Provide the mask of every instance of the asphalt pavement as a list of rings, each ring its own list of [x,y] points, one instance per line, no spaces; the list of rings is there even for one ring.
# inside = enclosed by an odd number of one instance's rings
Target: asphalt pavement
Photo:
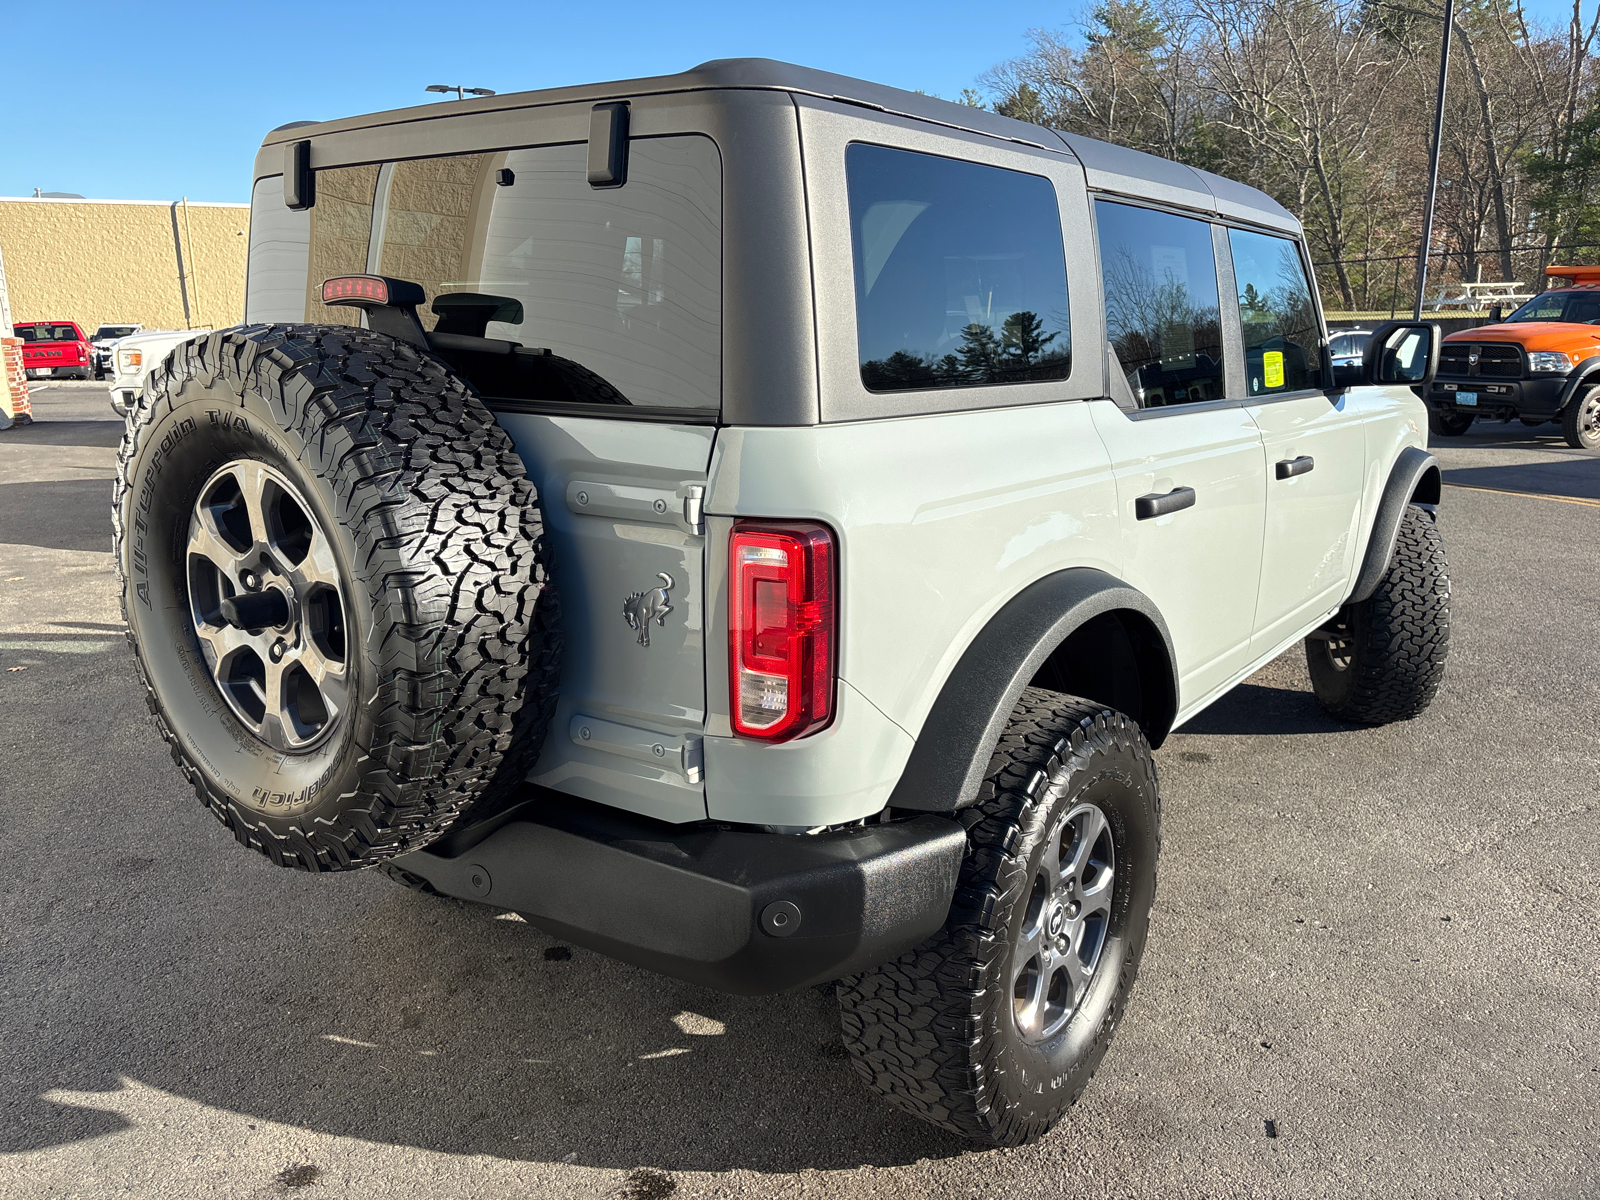
[[[119,426],[100,387],[55,385],[34,394],[35,425],[0,438],[0,1197],[759,1197],[1600,1196],[1600,456],[1566,449],[1554,429],[1484,424],[1436,449],[1448,471],[1441,521],[1455,580],[1452,653],[1442,695],[1421,719],[1375,730],[1338,726],[1317,707],[1296,649],[1172,736],[1158,756],[1165,805],[1164,856],[1148,955],[1117,1041],[1083,1100],[1041,1143],[1013,1151],[978,1150],[886,1107],[853,1078],[831,997],[816,988],[766,999],[727,998],[565,946],[507,912],[412,894],[371,873],[308,878],[241,851],[184,786],[143,709],[116,604],[108,505]]]

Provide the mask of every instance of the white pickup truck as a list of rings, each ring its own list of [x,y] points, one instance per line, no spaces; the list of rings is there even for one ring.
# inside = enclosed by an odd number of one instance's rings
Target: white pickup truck
[[[108,388],[112,407],[117,414],[124,417],[137,398],[150,369],[164,360],[173,349],[183,342],[210,333],[211,328],[184,330],[162,330],[142,331],[115,341],[108,348],[105,362],[109,379]]]

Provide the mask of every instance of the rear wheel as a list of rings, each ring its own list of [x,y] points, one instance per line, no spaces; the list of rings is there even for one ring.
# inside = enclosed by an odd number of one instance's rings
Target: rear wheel
[[[126,425],[115,497],[116,559],[123,582],[123,608],[151,707],[179,765],[201,799],[241,841],[281,864],[311,871],[370,866],[425,845],[463,814],[518,783],[553,707],[557,648],[537,500],[506,435],[472,393],[438,361],[384,335],[347,327],[267,326],[215,334],[183,345],[150,376]]]
[[[1430,408],[1429,417],[1429,428],[1434,434],[1451,437],[1460,436],[1468,431],[1474,420],[1474,415],[1453,410],[1445,411]]]
[[[1151,751],[1133,720],[1101,705],[1037,688],[1025,689],[991,760],[978,802],[958,815],[968,829],[969,847],[946,926],[935,938],[884,966],[841,981],[838,989],[844,1038],[860,1078],[898,1107],[964,1137],[999,1145],[1018,1145],[1042,1134],[1075,1102],[1097,1069],[1128,1000],[1144,950],[1155,889],[1159,834],[1159,797]]]
[[[1314,693],[1331,716],[1350,722],[1380,724],[1416,717],[1429,706],[1442,680],[1449,647],[1450,580],[1443,546],[1433,516],[1412,505],[1406,509],[1388,570],[1369,599],[1344,606],[1333,620],[1305,640],[1307,662]]]
[[[1569,446],[1581,449],[1593,449],[1600,445],[1600,387],[1594,387],[1580,397],[1576,397],[1567,405],[1562,418],[1563,434]]]

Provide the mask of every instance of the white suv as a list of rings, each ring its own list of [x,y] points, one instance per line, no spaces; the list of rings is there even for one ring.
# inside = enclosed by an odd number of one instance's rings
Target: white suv
[[[1378,723],[1420,714],[1439,687],[1448,643],[1449,581],[1434,514],[1441,486],[1417,397],[1437,363],[1437,328],[1396,323],[1374,333],[1361,380],[1334,369],[1300,225],[1262,192],[1187,167],[965,107],[779,63],[737,59],[660,78],[489,98],[274,131],[256,157],[246,325],[184,342],[146,381],[128,425],[114,515],[126,613],[158,723],[187,779],[240,843],[300,871],[378,868],[414,887],[511,909],[562,938],[701,984],[751,994],[837,980],[845,1038],[861,1077],[895,1103],[962,1136],[1012,1145],[1046,1130],[1087,1084],[1123,1011],[1146,943],[1160,837],[1154,746],[1277,654],[1304,639],[1316,694],[1338,719]]]

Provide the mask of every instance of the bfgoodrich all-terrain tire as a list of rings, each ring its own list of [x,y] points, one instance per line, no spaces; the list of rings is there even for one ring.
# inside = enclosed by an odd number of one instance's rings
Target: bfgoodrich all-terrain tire
[[[1416,717],[1429,706],[1442,681],[1449,648],[1451,591],[1446,557],[1433,515],[1411,505],[1405,511],[1389,567],[1370,598],[1344,607],[1329,623],[1306,640],[1307,663],[1314,693],[1325,709],[1339,720],[1369,724],[1381,724]]]
[[[1076,1101],[1102,1059],[1130,994],[1146,942],[1159,850],[1159,796],[1151,751],[1135,722],[1105,706],[1033,687],[1025,690],[993,756],[978,801],[960,814],[970,842],[947,925],[933,939],[889,964],[839,983],[844,1038],[859,1076],[898,1107],[964,1137],[999,1145],[1017,1145],[1041,1135]]]
[[[369,866],[425,845],[472,807],[519,782],[541,739],[553,705],[559,649],[537,500],[511,444],[480,401],[440,361],[394,339],[354,327],[250,326],[186,343],[151,374],[126,426],[115,493],[115,547],[125,615],[151,709],[176,761],[202,800],[242,842],[282,865],[315,871]]]

